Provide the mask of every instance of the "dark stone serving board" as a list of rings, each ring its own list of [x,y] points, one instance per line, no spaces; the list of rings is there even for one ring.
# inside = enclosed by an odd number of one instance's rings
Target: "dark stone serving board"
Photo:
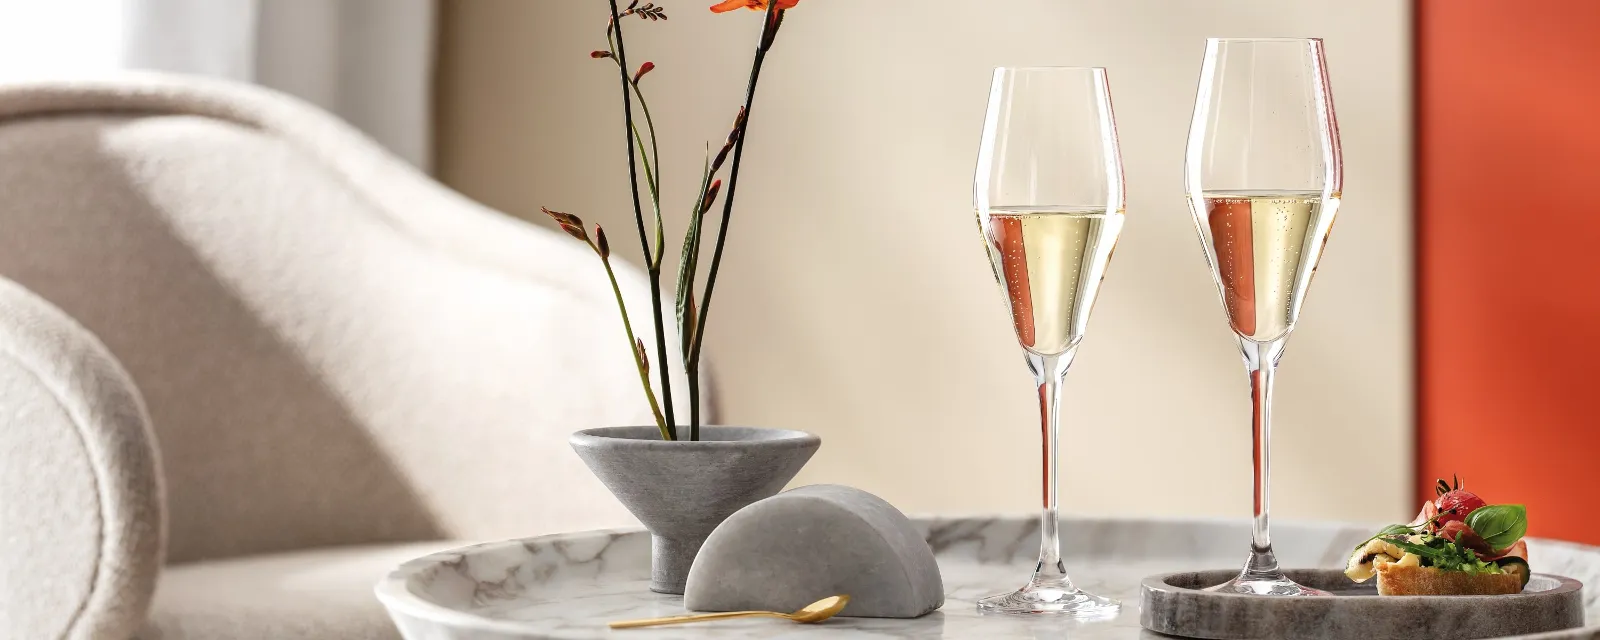
[[[1292,570],[1285,572],[1298,583],[1334,593],[1332,597],[1267,597],[1202,591],[1237,576],[1237,569],[1165,574],[1144,579],[1141,586],[1141,625],[1152,631],[1177,637],[1228,640],[1283,639],[1436,640],[1464,640],[1501,637],[1577,628],[1585,622],[1581,583],[1573,579],[1536,573],[1521,594],[1488,596],[1379,596],[1374,585],[1353,583],[1338,570]]]

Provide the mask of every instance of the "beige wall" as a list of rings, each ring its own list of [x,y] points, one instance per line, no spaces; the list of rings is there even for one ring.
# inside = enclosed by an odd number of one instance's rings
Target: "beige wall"
[[[908,511],[1026,511],[1038,504],[1036,398],[978,239],[970,204],[972,171],[990,67],[1020,63],[1108,66],[1125,151],[1128,223],[1091,327],[1067,384],[1064,498],[1067,510],[1096,514],[1247,515],[1250,453],[1246,381],[1181,194],[1182,151],[1206,35],[1316,35],[1326,38],[1348,172],[1342,215],[1280,377],[1275,438],[1276,513],[1291,518],[1391,520],[1409,515],[1411,459],[1408,18],[1399,0],[1239,1],[807,0],[791,13],[763,76],[732,235],[709,329],[727,422],[812,430],[826,443],[799,481],[847,483],[876,492]],[[586,54],[603,46],[604,3],[545,0],[445,0],[438,168],[446,183],[492,206],[529,218],[544,204],[604,222],[618,246],[632,236],[614,72]],[[659,65],[645,83],[661,133],[669,230],[681,234],[705,141],[719,142],[740,101],[758,14],[711,15],[706,0],[661,0],[671,15],[666,23],[628,22],[631,59]]]

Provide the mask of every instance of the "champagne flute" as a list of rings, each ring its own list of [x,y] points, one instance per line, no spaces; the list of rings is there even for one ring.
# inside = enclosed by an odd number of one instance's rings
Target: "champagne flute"
[[[1238,578],[1213,588],[1225,592],[1266,595],[1327,595],[1294,582],[1281,572],[1272,549],[1269,528],[1269,445],[1272,389],[1275,369],[1298,317],[1340,203],[1343,165],[1322,40],[1289,38],[1251,39],[1211,38],[1207,43],[1186,153],[1186,187],[1188,199],[1228,320],[1241,348],[1251,387],[1254,482],[1251,554]]]
[[[982,599],[977,606],[981,611],[1011,613],[1058,613],[1082,617],[1114,616],[1121,603],[1078,590],[1067,575],[1060,551],[1057,488],[1060,387],[1080,342],[1123,223],[1124,194],[1121,159],[1104,68],[1050,68],[1001,68],[994,71],[975,179],[975,208],[996,278],[1004,292],[1018,339],[1036,379],[1041,406],[1043,477],[1040,559],[1030,582],[1019,590]]]

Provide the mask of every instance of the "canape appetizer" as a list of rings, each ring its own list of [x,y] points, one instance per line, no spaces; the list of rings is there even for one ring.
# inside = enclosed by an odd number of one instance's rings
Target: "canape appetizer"
[[[1376,576],[1379,595],[1492,595],[1520,593],[1531,577],[1524,537],[1527,528],[1526,511],[1522,505],[1491,505],[1463,487],[1458,478],[1453,485],[1440,479],[1436,488],[1437,499],[1425,502],[1417,518],[1408,525],[1391,525],[1355,548],[1347,563],[1345,574],[1359,584]]]

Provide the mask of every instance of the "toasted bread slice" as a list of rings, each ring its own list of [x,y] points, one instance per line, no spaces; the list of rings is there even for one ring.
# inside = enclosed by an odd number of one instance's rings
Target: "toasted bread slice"
[[[1397,563],[1389,563],[1377,566],[1378,586],[1379,595],[1493,595],[1514,594],[1522,592],[1521,576],[1513,573],[1491,574],[1471,574],[1460,571],[1448,571],[1430,567],[1402,566]]]

